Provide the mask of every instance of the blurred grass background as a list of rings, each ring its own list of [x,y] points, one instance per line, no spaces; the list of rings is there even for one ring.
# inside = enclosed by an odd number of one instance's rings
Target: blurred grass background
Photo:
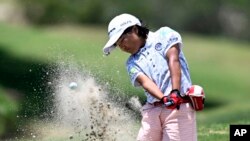
[[[100,19],[92,24],[88,22],[84,24],[77,24],[64,22],[60,23],[60,17],[57,17],[58,22],[51,24],[44,24],[45,20],[42,25],[37,20],[33,23],[25,23],[14,20],[0,22],[0,109],[0,139],[6,140],[14,138],[17,134],[18,126],[23,125],[23,123],[36,118],[40,118],[49,109],[45,105],[50,102],[51,89],[48,85],[49,79],[53,77],[53,73],[48,73],[51,68],[58,60],[66,62],[70,60],[72,63],[82,65],[93,74],[99,83],[103,84],[110,83],[109,92],[122,95],[125,99],[134,95],[138,95],[143,103],[145,99],[142,90],[132,87],[125,69],[125,62],[128,55],[117,49],[108,57],[102,55],[102,48],[108,38],[106,33],[107,23],[104,22],[110,20],[111,15],[106,17],[103,24],[96,24],[102,20]],[[204,111],[197,113],[198,129],[199,141],[225,141],[229,140],[229,124],[250,124],[250,113],[248,109],[250,109],[249,99],[250,69],[250,45],[248,36],[240,37],[218,34],[207,33],[203,34],[180,28],[177,27],[177,31],[180,29],[184,44],[184,51],[189,64],[192,80],[194,84],[198,84],[204,87],[206,95],[206,106]],[[120,10],[115,12],[129,11],[133,13],[133,8]],[[26,121],[19,120],[21,116],[27,116]],[[122,3],[112,3],[119,6]],[[27,4],[38,2],[35,0]],[[241,3],[245,4],[245,1],[237,1]],[[94,0],[98,6],[98,0]],[[173,22],[168,25],[174,25]],[[167,13],[166,17],[170,17]],[[158,29],[154,27],[152,30]],[[92,8],[89,8],[90,13]],[[54,20],[51,19],[46,22]]]

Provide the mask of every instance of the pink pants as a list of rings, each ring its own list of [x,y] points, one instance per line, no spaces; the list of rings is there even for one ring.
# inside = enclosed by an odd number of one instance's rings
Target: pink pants
[[[197,141],[196,120],[196,114],[189,103],[182,103],[179,110],[175,109],[174,110],[166,109],[166,107],[158,106],[154,106],[148,103],[143,106],[141,111],[142,113],[142,119],[141,123],[142,123],[137,139],[139,141]]]

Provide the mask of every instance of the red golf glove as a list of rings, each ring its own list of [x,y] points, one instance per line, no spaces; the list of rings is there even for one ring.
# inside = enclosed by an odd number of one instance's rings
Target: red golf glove
[[[172,101],[167,97],[169,96],[164,96],[163,98],[162,96],[161,102],[167,107],[170,105],[174,104],[172,102],[174,101]]]
[[[166,108],[173,109],[177,108],[179,110],[181,103],[183,103],[183,100],[180,94],[180,91],[177,89],[173,89],[168,96],[169,101],[173,101],[171,102],[174,103]]]
[[[183,101],[183,99],[181,98],[179,90],[175,89],[173,90],[172,90],[168,96],[164,96],[161,100],[161,102],[165,105],[167,109],[175,109],[175,108],[179,109],[180,105]]]

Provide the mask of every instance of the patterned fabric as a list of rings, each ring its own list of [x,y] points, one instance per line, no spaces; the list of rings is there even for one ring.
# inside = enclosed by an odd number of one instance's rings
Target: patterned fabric
[[[136,54],[132,55],[128,58],[126,66],[127,66],[127,70],[130,77],[131,83],[135,86],[140,86],[136,79],[141,73],[146,75],[152,80],[153,80],[160,89],[164,94],[166,96],[171,92],[172,86],[170,77],[170,73],[166,58],[166,55],[169,48],[176,44],[179,44],[180,50],[179,58],[181,65],[181,91],[180,89],[181,94],[186,92],[191,85],[191,81],[187,62],[182,51],[182,40],[180,34],[168,27],[161,27],[158,31],[154,32],[149,32],[149,34],[145,46],[140,49]],[[145,91],[145,95],[147,96],[147,102],[152,103],[160,100],[155,98]]]

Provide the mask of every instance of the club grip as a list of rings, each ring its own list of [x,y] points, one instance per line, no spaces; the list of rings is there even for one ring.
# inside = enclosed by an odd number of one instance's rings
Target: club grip
[[[170,101],[163,104],[166,106],[171,106],[173,103],[174,105],[173,101]]]

